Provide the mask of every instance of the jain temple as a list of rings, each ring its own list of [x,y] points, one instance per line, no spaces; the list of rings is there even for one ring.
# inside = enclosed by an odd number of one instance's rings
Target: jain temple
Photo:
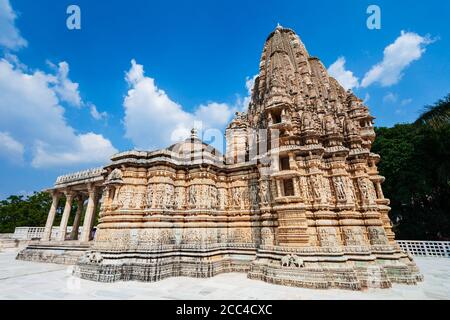
[[[319,59],[309,55],[304,45],[293,30],[278,26],[268,37],[264,46],[250,104],[246,113],[238,113],[225,130],[226,148],[225,155],[201,141],[194,129],[190,138],[164,149],[153,151],[129,151],[113,155],[110,163],[101,168],[58,177],[54,186],[47,190],[53,198],[44,234],[39,241],[34,241],[18,254],[18,259],[75,265],[73,274],[84,279],[105,282],[134,280],[155,281],[175,276],[210,277],[227,272],[244,272],[249,278],[282,285],[315,288],[336,288],[359,290],[371,287],[388,288],[394,283],[415,284],[423,279],[412,259],[396,245],[389,216],[389,200],[384,197],[382,187],[383,177],[378,174],[377,165],[381,158],[370,150],[375,138],[372,117],[363,102],[331,77]],[[57,237],[51,237],[55,215],[61,212],[62,216]],[[74,223],[69,233],[68,219],[73,213]],[[59,208],[58,203],[63,196],[66,200],[64,208]],[[97,220],[96,233],[91,232]]]

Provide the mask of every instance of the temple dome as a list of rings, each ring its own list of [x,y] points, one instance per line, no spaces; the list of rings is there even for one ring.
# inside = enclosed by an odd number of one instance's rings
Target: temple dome
[[[176,154],[182,158],[200,159],[200,158],[221,156],[220,152],[212,146],[205,143],[200,139],[199,139],[197,134],[197,130],[193,129],[191,131],[191,136],[183,141],[174,144],[169,147],[168,150]]]

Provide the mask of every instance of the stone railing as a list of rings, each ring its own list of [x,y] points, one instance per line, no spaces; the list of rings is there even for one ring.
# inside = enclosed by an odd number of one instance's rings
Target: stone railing
[[[20,240],[37,240],[41,239],[45,229],[44,227],[17,227],[15,230],[14,234],[12,236],[13,239]],[[59,231],[59,227],[52,227],[51,239],[57,239],[58,237]],[[68,227],[67,230],[67,236],[70,236],[71,230],[72,232],[72,227]],[[79,229],[79,236],[80,236],[83,228],[81,226]]]
[[[402,250],[414,256],[425,257],[435,257],[450,258],[450,241],[420,241],[400,240],[396,240]]]
[[[69,174],[61,176],[58,177],[55,184],[57,185],[60,184],[66,184],[71,182],[85,180],[95,178],[101,176],[103,169],[102,167],[98,168],[95,168]]]

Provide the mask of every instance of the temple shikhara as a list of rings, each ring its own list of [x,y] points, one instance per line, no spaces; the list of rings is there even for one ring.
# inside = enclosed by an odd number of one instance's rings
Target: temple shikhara
[[[395,241],[389,216],[389,200],[384,197],[382,189],[383,177],[379,175],[377,167],[380,157],[370,151],[375,138],[372,115],[362,101],[332,78],[318,58],[310,56],[304,45],[294,31],[279,26],[267,37],[247,113],[238,113],[225,130],[226,150],[223,154],[202,141],[194,129],[190,138],[164,149],[155,151],[130,151],[113,155],[110,163],[101,168],[59,177],[50,192],[53,200],[43,237],[19,253],[18,259],[75,264],[74,274],[84,279],[106,282],[131,280],[154,281],[176,276],[209,277],[226,272],[246,272],[249,278],[284,285],[314,288],[338,288],[359,290],[370,287],[387,288],[393,283],[415,284],[423,279],[412,258],[400,250]],[[62,217],[57,236],[51,236],[55,215],[60,213]],[[75,215],[73,228],[68,232],[68,221],[71,214]],[[61,197],[66,199],[64,208],[57,208]],[[78,210],[72,210],[76,202]]]

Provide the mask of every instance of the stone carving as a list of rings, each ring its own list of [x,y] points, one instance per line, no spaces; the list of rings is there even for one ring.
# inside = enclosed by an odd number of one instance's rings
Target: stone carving
[[[250,203],[252,207],[257,207],[259,202],[259,194],[258,185],[254,184],[253,183],[250,187],[249,197],[250,199]]]
[[[333,180],[335,188],[336,196],[339,201],[347,201],[346,186],[342,177],[334,177]]]
[[[219,200],[218,199],[219,204],[219,208],[222,210],[224,210],[228,205],[228,194],[226,189],[222,188],[220,189],[218,194]]]
[[[120,169],[116,168],[110,173],[107,179],[107,181],[111,183],[114,182],[122,182],[123,176],[122,171]]]
[[[345,245],[350,246],[360,245],[364,244],[364,237],[363,232],[360,227],[354,227],[350,228],[344,228],[343,231],[343,236],[345,244]]]
[[[387,238],[383,227],[377,227],[371,226],[369,227],[368,228],[368,234],[370,241],[371,245],[384,245],[388,244],[388,240]]]
[[[209,189],[210,190],[209,197],[210,199],[208,208],[210,209],[215,208],[219,207],[218,206],[219,201],[218,196],[218,192],[216,187],[212,186],[210,186]]]
[[[60,176],[57,179],[55,185],[66,184],[71,182],[87,180],[101,177],[103,170],[103,168],[93,168],[95,169],[90,169],[66,175]]]
[[[274,244],[274,236],[273,231],[271,228],[265,227],[261,229],[261,244],[263,245],[270,246]]]
[[[300,268],[304,267],[304,261],[296,255],[290,254],[283,257],[282,258],[281,263],[282,267],[295,267]]]
[[[195,207],[197,204],[197,194],[196,187],[195,185],[191,185],[189,188],[189,205],[193,207]]]
[[[97,265],[102,263],[103,259],[102,255],[98,252],[92,251],[87,251],[80,259],[80,263],[82,263],[97,264]]]
[[[319,240],[322,247],[327,247],[336,246],[340,245],[337,237],[336,229],[331,227],[322,227],[320,228],[319,229]]]
[[[174,201],[174,205],[175,209],[180,209],[184,207],[185,201],[185,189],[182,187],[177,187],[175,190]]]
[[[310,179],[312,187],[314,193],[315,199],[324,200],[324,196],[323,195],[324,191],[322,189],[322,185],[320,177],[316,176],[311,176],[311,179]]]
[[[147,200],[146,202],[148,207],[150,208],[154,208],[154,202],[153,204],[154,198],[154,188],[153,184],[149,184],[147,190]]]
[[[240,188],[241,187],[236,187],[231,190],[232,194],[232,206],[235,207],[239,208],[241,207],[241,203],[243,199],[241,198],[242,194]]]
[[[137,192],[136,192],[134,196],[135,198],[135,203],[134,201],[135,208],[139,209],[143,209],[145,208],[147,204],[146,201],[145,192],[139,191]]]
[[[173,185],[167,184],[165,186],[164,198],[163,203],[163,207],[166,209],[170,209],[172,208],[174,203],[173,199],[174,193],[174,189]]]
[[[268,181],[267,180],[263,180],[260,185],[260,196],[261,202],[262,204],[266,204],[270,203],[271,199],[270,192],[270,185]]]
[[[358,181],[359,187],[361,192],[362,198],[363,203],[374,204],[377,198],[375,189],[373,183],[367,178],[359,178]]]

